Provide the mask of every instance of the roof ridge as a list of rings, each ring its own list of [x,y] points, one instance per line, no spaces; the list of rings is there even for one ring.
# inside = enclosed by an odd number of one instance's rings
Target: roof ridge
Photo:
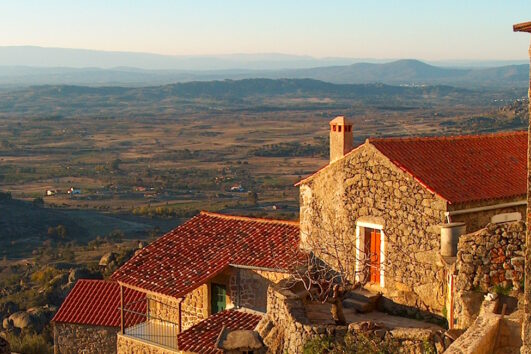
[[[268,223],[281,224],[293,226],[299,226],[299,221],[295,221],[275,219],[259,218],[245,216],[231,215],[212,212],[205,211],[201,211],[199,215],[203,215],[212,217],[216,217],[229,220],[247,221],[254,222]]]
[[[449,140],[459,140],[479,138],[488,138],[503,137],[528,134],[528,130],[518,130],[516,131],[507,131],[491,133],[477,134],[469,134],[451,135],[443,136],[445,135],[429,136],[403,137],[395,137],[367,138],[369,143],[387,141],[426,141]]]

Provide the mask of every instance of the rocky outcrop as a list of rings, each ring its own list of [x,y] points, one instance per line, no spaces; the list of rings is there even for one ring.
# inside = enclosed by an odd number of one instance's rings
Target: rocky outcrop
[[[217,347],[221,349],[225,352],[232,353],[250,352],[258,354],[258,353],[262,353],[263,345],[259,336],[256,331],[250,330],[236,330],[232,331],[224,327],[223,329],[219,336],[218,335]]]
[[[115,261],[116,259],[116,253],[115,253],[111,251],[105,254],[101,257],[99,262],[99,266],[103,267],[107,267],[110,263]]]
[[[12,314],[18,311],[19,311],[19,306],[15,303],[11,301],[7,301],[7,302],[0,304],[0,318],[3,318],[8,317]]]
[[[17,328],[21,330],[27,329],[39,332],[48,324],[57,310],[58,309],[54,306],[45,305],[47,306],[37,307],[31,308],[26,311],[19,311],[14,313],[8,317],[4,319],[2,324],[4,329],[8,330],[12,330],[13,328]]]
[[[77,280],[82,279],[101,279],[102,277],[100,273],[96,273],[86,268],[77,268],[70,270],[70,271],[68,275],[68,283],[75,283]]]
[[[10,354],[11,352],[9,343],[4,338],[0,337],[0,354]]]

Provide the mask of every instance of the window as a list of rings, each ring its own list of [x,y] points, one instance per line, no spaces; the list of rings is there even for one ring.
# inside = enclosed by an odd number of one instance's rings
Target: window
[[[332,125],[332,131],[334,131],[335,133],[336,129],[336,125]]]
[[[341,128],[343,127],[339,126],[338,127],[338,132],[341,132],[342,129]]]
[[[215,284],[211,284],[211,313],[214,314],[222,311],[226,309],[226,289],[225,285]]]

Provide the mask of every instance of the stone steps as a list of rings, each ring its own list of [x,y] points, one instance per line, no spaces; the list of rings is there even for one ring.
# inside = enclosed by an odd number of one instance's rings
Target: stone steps
[[[379,301],[381,294],[368,291],[364,289],[359,289],[355,291],[350,293],[349,293],[348,297],[343,301],[343,307],[348,308],[354,309],[360,313],[367,313],[375,310]]]
[[[361,313],[365,313],[370,312],[375,309],[374,308],[373,304],[372,304],[368,301],[359,300],[350,298],[348,298],[343,301],[343,305],[345,308],[349,308],[354,309],[358,312]]]

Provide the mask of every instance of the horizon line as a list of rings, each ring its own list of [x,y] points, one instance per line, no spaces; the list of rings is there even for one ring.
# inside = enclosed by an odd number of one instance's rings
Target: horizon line
[[[22,44],[20,45],[0,45],[0,48],[33,48],[44,49],[65,50],[84,51],[105,53],[150,55],[173,58],[194,58],[201,57],[218,58],[236,56],[262,56],[273,55],[291,57],[299,57],[299,59],[330,60],[363,60],[384,61],[415,60],[427,62],[494,62],[492,61],[505,62],[522,61],[529,62],[527,55],[520,58],[493,58],[489,59],[471,58],[463,58],[429,59],[418,57],[364,57],[342,56],[318,56],[307,54],[280,52],[234,52],[230,53],[175,54],[169,54],[145,51],[123,50],[113,50],[75,47],[47,46],[28,44]]]

